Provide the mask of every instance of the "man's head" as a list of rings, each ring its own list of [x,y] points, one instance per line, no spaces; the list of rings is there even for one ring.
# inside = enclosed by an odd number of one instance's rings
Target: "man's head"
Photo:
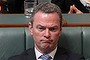
[[[61,35],[62,25],[62,16],[60,8],[56,5],[51,3],[42,3],[38,5],[37,5],[35,9],[34,8],[34,12],[32,20],[29,25],[30,32],[34,39],[35,48],[40,51],[40,52],[44,54],[49,53],[54,50],[57,46],[59,37]]]
[[[62,26],[62,16],[61,9],[56,5],[52,3],[43,2],[45,3],[41,3],[37,5],[34,9],[32,16],[32,20],[31,21],[33,24],[33,18],[35,14],[39,11],[42,11],[44,13],[49,13],[47,14],[55,12],[59,15],[60,21],[60,26]]]

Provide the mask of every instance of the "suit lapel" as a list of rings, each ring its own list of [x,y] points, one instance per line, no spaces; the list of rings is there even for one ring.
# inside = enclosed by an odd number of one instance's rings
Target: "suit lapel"
[[[31,49],[26,53],[29,55],[26,56],[26,60],[36,60],[36,58],[34,49],[35,48]]]
[[[58,47],[57,51],[55,55],[54,60],[67,60],[68,58],[68,56],[66,50],[62,48]]]

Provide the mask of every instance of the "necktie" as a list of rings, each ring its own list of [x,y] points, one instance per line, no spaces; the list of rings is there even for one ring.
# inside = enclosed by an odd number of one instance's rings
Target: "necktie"
[[[41,54],[40,59],[45,60],[51,60],[53,58],[51,56],[47,55],[42,55]]]

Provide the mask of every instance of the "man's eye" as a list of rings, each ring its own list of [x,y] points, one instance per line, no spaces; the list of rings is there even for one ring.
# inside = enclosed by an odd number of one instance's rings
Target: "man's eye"
[[[38,27],[38,30],[41,31],[45,30],[46,29],[42,27]]]
[[[56,32],[58,28],[57,27],[53,27],[48,29],[51,30],[49,31]]]

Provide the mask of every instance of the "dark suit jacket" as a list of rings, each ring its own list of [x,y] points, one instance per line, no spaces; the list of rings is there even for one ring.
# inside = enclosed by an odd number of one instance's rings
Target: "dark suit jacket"
[[[70,5],[73,5],[74,4],[78,9],[84,13],[88,13],[89,12],[79,0],[52,0],[51,2],[57,5],[61,8],[63,14],[64,13],[68,13],[70,9]]]
[[[62,48],[58,48],[56,53],[55,56],[54,60],[85,60],[84,57],[83,57],[79,55],[66,50],[67,49]],[[34,49],[29,49],[27,50],[21,54],[16,56],[10,57],[9,60],[36,60],[35,53]]]

